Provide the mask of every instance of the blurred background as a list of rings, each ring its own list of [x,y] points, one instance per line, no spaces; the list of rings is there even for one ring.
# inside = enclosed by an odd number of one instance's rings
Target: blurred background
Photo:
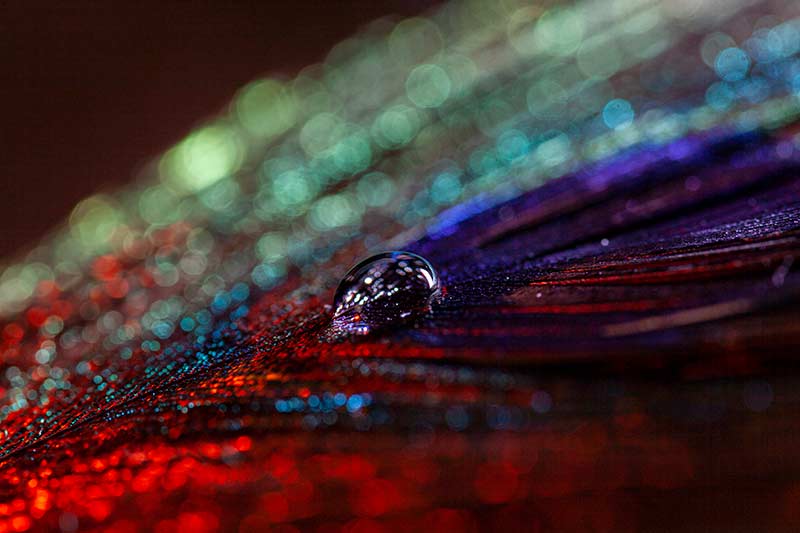
[[[201,2],[3,2],[0,6],[0,54],[4,55],[0,97],[4,104],[0,166],[0,256],[6,259],[37,241],[68,215],[78,201],[98,190],[130,181],[142,165],[185,136],[192,128],[221,109],[241,86],[263,74],[294,76],[302,67],[324,58],[329,48],[379,16],[410,16],[439,3],[432,0],[381,0],[251,1],[225,2],[220,0]]]

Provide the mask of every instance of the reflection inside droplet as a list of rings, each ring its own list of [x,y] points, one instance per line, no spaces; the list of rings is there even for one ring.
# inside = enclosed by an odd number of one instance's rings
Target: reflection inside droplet
[[[353,267],[341,281],[334,298],[333,328],[339,333],[360,334],[367,334],[377,329],[410,322],[429,310],[432,299],[438,294],[439,288],[438,276],[430,263],[419,255],[402,251],[382,253],[372,256]]]

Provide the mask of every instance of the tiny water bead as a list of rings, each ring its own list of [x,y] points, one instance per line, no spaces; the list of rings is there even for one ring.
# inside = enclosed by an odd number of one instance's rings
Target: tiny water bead
[[[410,322],[429,310],[432,301],[439,291],[439,281],[438,276],[432,265],[424,258],[411,252],[393,251],[374,255],[357,264],[345,276],[337,289],[334,299],[333,327],[338,333],[360,334],[365,335],[377,329]]]

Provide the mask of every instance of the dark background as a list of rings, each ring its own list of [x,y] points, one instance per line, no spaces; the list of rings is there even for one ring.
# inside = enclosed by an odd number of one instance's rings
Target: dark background
[[[3,108],[0,137],[0,262],[31,245],[64,218],[79,200],[96,191],[129,181],[141,165],[177,141],[200,122],[220,110],[243,84],[265,73],[281,73],[291,76],[306,65],[323,59],[331,47],[377,17],[394,14],[404,16],[416,14],[436,3],[430,0],[335,0],[263,2],[29,2],[7,3],[0,0],[0,99]]]

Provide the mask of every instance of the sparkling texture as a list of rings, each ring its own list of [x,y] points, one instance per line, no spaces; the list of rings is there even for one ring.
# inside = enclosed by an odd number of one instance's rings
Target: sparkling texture
[[[452,2],[420,18],[378,22],[334,48],[324,60],[288,80],[257,79],[243,88],[224,112],[166,152],[127,188],[85,198],[59,230],[3,268],[0,284],[0,531],[295,531],[340,532],[527,530],[607,531],[732,530],[798,531],[800,522],[800,456],[797,452],[800,255],[800,2],[660,2],[629,0],[534,6],[516,0]],[[402,303],[373,291],[359,268],[337,297],[333,290],[354,260],[383,250],[409,250],[435,264],[442,290],[427,313],[431,281],[409,276]],[[349,291],[370,307],[364,315],[380,326],[376,335],[359,335],[346,304],[338,317],[348,342],[331,335],[331,303]],[[384,280],[397,281],[395,258],[375,261]]]

